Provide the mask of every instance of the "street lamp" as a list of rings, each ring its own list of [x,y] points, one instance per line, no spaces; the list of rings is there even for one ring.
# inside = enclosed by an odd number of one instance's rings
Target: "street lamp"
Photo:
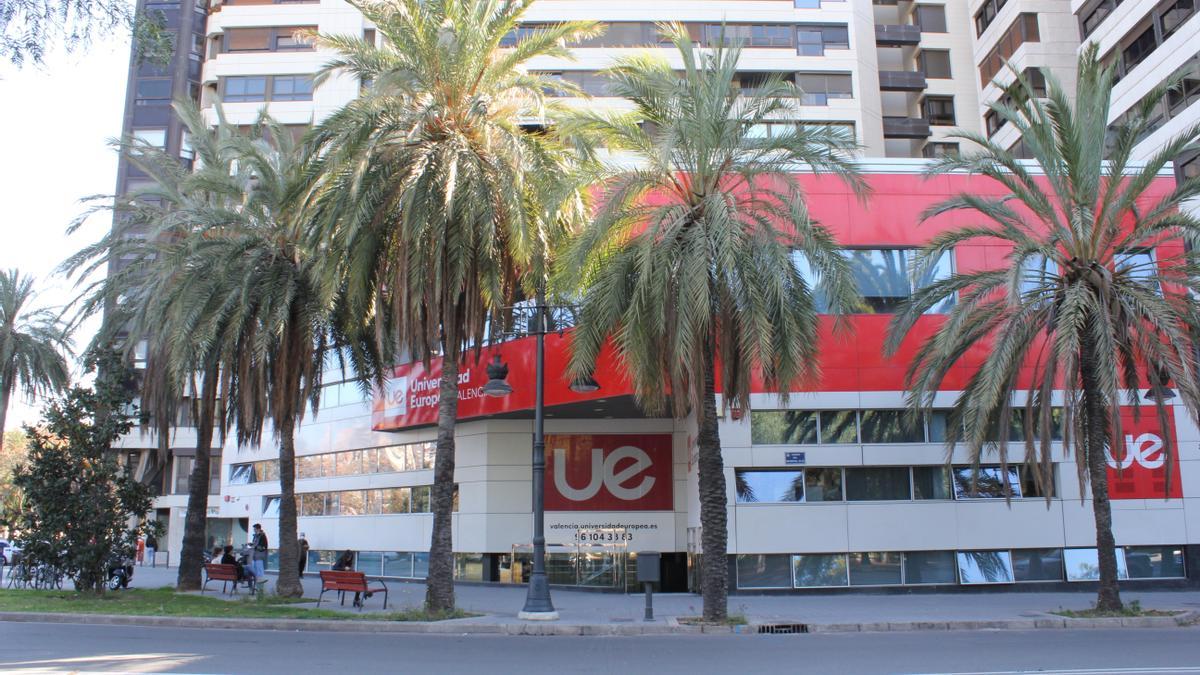
[[[545,547],[544,524],[545,519],[544,490],[545,471],[544,396],[545,342],[547,308],[543,290],[539,287],[533,318],[532,332],[536,337],[535,378],[535,415],[532,460],[533,546],[533,565],[524,606],[517,616],[523,620],[557,620],[559,616],[552,603],[545,565]],[[483,389],[486,395],[500,397],[512,393],[512,388],[507,382],[508,368],[497,355],[487,367],[488,380]],[[593,393],[601,388],[591,375],[574,379],[569,388],[578,393]]]

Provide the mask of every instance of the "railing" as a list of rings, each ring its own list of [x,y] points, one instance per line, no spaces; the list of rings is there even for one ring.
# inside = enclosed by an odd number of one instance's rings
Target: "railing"
[[[929,122],[923,118],[892,117],[884,116],[883,121],[884,138],[928,138],[931,134]]]
[[[879,71],[880,91],[921,91],[927,88],[925,73],[909,71],[886,71]]]
[[[878,45],[889,46],[916,45],[921,41],[921,29],[915,25],[904,24],[882,25],[878,23],[875,27],[876,41]]]

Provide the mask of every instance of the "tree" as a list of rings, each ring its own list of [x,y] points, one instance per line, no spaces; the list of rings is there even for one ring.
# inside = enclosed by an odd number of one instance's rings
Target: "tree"
[[[13,480],[16,469],[27,461],[28,453],[28,443],[25,435],[22,431],[13,430],[4,434],[4,443],[0,450],[0,527],[7,532],[16,522],[18,516],[24,509],[24,493],[14,485]]]
[[[222,227],[224,218],[241,206],[241,191],[226,192],[236,156],[230,145],[238,131],[222,120],[212,128],[190,101],[174,105],[178,115],[189,131],[199,167],[196,172],[160,148],[136,139],[123,139],[117,146],[151,180],[147,185],[120,197],[108,196],[93,198],[99,204],[78,220],[75,228],[96,210],[113,210],[115,226],[103,239],[70,257],[61,268],[85,280],[102,270],[103,278],[83,286],[77,305],[78,321],[102,311],[105,319],[94,343],[120,342],[129,358],[144,343],[146,366],[136,386],[145,409],[142,419],[159,445],[145,476],[153,479],[165,468],[180,406],[190,406],[196,430],[195,450],[188,482],[188,504],[177,584],[179,591],[200,589],[214,430],[224,436],[225,427],[217,393],[221,387],[219,344],[194,338],[190,322],[195,312],[208,311],[204,292],[220,279],[208,279],[200,285],[182,272],[192,261],[195,237]]]
[[[77,590],[103,592],[109,564],[115,558],[131,558],[140,529],[128,527],[131,521],[140,522],[152,505],[149,489],[124,472],[111,448],[133,426],[128,412],[130,401],[121,360],[96,353],[92,365],[104,364],[92,390],[74,387],[45,407],[41,424],[26,429],[29,446],[28,461],[16,470],[13,483],[24,493],[25,507],[16,519],[17,541],[23,548],[24,559],[33,565],[46,564],[73,579]]]
[[[949,414],[947,449],[964,442],[976,468],[997,434],[1017,414],[1025,434],[1024,459],[1044,486],[1050,484],[1054,395],[1061,388],[1063,441],[1078,464],[1081,490],[1090,481],[1100,570],[1098,609],[1120,610],[1105,454],[1123,438],[1120,406],[1131,405],[1140,414],[1138,391],[1144,384],[1157,391],[1171,381],[1194,419],[1200,406],[1195,359],[1197,308],[1193,294],[1200,289],[1196,256],[1181,244],[1200,242],[1200,222],[1178,207],[1200,194],[1200,180],[1188,179],[1160,198],[1149,192],[1166,163],[1200,140],[1200,124],[1169,140],[1141,164],[1133,162],[1134,148],[1149,130],[1152,116],[1174,80],[1152,91],[1110,135],[1106,129],[1114,70],[1101,64],[1094,44],[1079,57],[1078,82],[1073,97],[1047,72],[1046,100],[1039,99],[1027,79],[1019,75],[1013,104],[992,103],[992,111],[1017,129],[1033,157],[1032,167],[979,133],[958,134],[981,149],[937,161],[931,172],[963,170],[989,177],[1003,188],[998,196],[962,194],[931,208],[927,217],[962,211],[977,217],[982,223],[952,228],[934,237],[916,258],[915,275],[960,244],[1003,242],[1012,248],[1002,264],[992,268],[960,272],[917,291],[891,324],[888,348],[893,354],[924,312],[942,301],[955,301],[942,328],[921,345],[907,375],[913,406],[926,407],[948,371],[970,353],[985,355]],[[997,450],[1001,464],[1008,464],[1007,434],[1000,434]],[[1165,429],[1165,404],[1160,395],[1152,405]],[[1015,402],[1014,390],[1024,389],[1025,402]]]
[[[3,433],[11,396],[19,387],[26,396],[34,397],[63,391],[69,382],[70,376],[66,356],[70,354],[70,331],[58,314],[48,309],[35,309],[30,306],[36,297],[33,277],[22,276],[18,270],[12,269],[0,272],[0,449],[3,444]]]
[[[864,190],[847,154],[855,148],[854,140],[821,126],[789,125],[769,134],[758,133],[772,120],[795,118],[796,86],[777,77],[766,77],[752,89],[738,87],[738,47],[695,48],[683,25],[662,25],[663,34],[675,44],[683,64],[682,75],[660,55],[623,56],[608,72],[612,94],[630,100],[630,112],[586,112],[566,123],[573,133],[598,136],[612,149],[632,153],[637,168],[615,168],[593,223],[575,243],[564,269],[578,271],[584,288],[582,307],[572,342],[571,370],[575,377],[590,373],[600,352],[610,341],[629,372],[638,402],[652,414],[670,407],[676,416],[697,415],[703,558],[701,562],[705,620],[722,621],[727,617],[727,501],[715,396],[719,377],[724,404],[748,407],[753,372],[785,398],[793,384],[817,377],[819,310],[816,292],[796,264],[801,259],[819,273],[831,309],[836,313],[857,303],[848,267],[829,231],[810,220],[796,172],[801,165],[833,173]]]
[[[319,77],[341,72],[358,77],[366,85],[364,95],[327,118],[313,133],[314,161],[305,195],[305,210],[315,238],[328,250],[329,273],[346,289],[342,300],[351,315],[374,321],[383,347],[397,346],[406,356],[428,362],[435,355],[442,355],[437,446],[432,494],[433,523],[426,601],[428,611],[445,613],[454,607],[451,525],[458,371],[467,346],[484,344],[486,322],[512,297],[535,256],[537,231],[526,211],[530,175],[544,165],[546,137],[521,130],[520,116],[538,116],[543,108],[543,91],[555,83],[524,71],[531,59],[541,56],[570,57],[566,42],[596,34],[594,22],[575,22],[516,30],[532,0],[394,0],[352,3],[375,25],[384,45],[379,48],[356,37],[318,36],[318,45],[338,52]]]
[[[0,7],[0,57],[19,67],[28,62],[40,64],[49,50],[59,44],[68,51],[87,47],[97,35],[102,35],[124,28],[132,31],[139,57],[161,62],[169,60],[174,49],[174,34],[168,31],[161,12],[137,13],[135,0],[6,0]]]

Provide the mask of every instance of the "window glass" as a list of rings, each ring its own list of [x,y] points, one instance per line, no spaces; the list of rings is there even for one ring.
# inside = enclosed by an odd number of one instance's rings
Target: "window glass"
[[[388,447],[380,448],[378,453],[379,471],[384,473],[389,472],[399,472],[407,470],[406,457],[407,454],[405,446],[390,446]]]
[[[771,502],[804,502],[804,472],[795,470],[736,470],[735,475],[735,483],[737,502],[742,503]]]
[[[1121,252],[1114,255],[1114,264],[1116,273],[1126,275],[1137,282],[1152,286],[1156,284],[1158,269],[1152,252],[1147,250],[1131,251]]]
[[[927,142],[922,148],[922,156],[926,158],[939,158],[951,156],[957,156],[959,153],[959,144],[950,142]]]
[[[822,106],[827,105],[830,99],[853,99],[851,74],[817,73],[796,73],[796,84],[801,90],[801,104]]]
[[[794,7],[802,9],[819,9],[821,5],[821,0],[794,0]]]
[[[1098,554],[1095,548],[1085,549],[1066,549],[1062,552],[1068,581],[1095,581],[1099,579],[1099,571]],[[1124,550],[1117,548],[1116,553],[1116,559],[1118,570],[1118,579],[1129,579]]]
[[[918,552],[905,552],[904,557],[904,584],[953,584],[956,580],[955,571],[956,565],[954,552],[949,551],[922,551]]]
[[[270,49],[270,41],[272,32],[272,28],[231,28],[224,31],[224,43],[229,52],[241,51],[266,51]]]
[[[977,473],[970,467],[955,467],[953,471],[955,499],[972,499],[1005,498],[1005,484],[1007,483],[1012,498],[1019,498],[1023,497],[1017,467],[1011,465],[1006,472],[995,466],[981,466]]]
[[[336,475],[336,453],[327,453],[315,456],[320,463],[321,469],[321,475],[327,477],[332,477]]]
[[[296,495],[298,499],[298,510],[300,516],[320,516],[325,515],[325,497],[324,493],[304,493]]]
[[[817,440],[817,414],[812,411],[779,410],[775,411],[751,411],[751,432],[753,444],[815,444]]]
[[[407,552],[385,552],[382,557],[383,571],[384,576],[407,578],[411,578],[412,574],[412,554]]]
[[[843,586],[848,586],[846,559],[845,554],[804,554],[792,556],[794,585],[797,588]]]
[[[951,492],[950,477],[945,466],[918,466],[912,468],[913,474],[914,498],[920,500],[947,500],[952,499],[953,493]]]
[[[180,456],[175,458],[175,487],[174,494],[188,494],[188,485],[194,462],[194,457],[184,457]]]
[[[1062,581],[1064,577],[1062,549],[1024,549],[1012,551],[1012,561],[1014,577],[1017,582],[1040,581]]]
[[[847,501],[868,501],[907,500],[911,499],[909,467],[874,467],[870,468],[854,467],[847,467],[845,471],[846,491]]]
[[[1185,578],[1184,555],[1182,548],[1175,546],[1137,546],[1135,547],[1125,547],[1125,560],[1129,578]]]
[[[849,585],[854,586],[885,585],[899,585],[901,581],[901,554],[896,552],[866,552],[848,554]]]
[[[383,495],[383,513],[392,514],[410,513],[411,495],[411,489],[407,487],[402,488],[392,488],[384,490]]]
[[[187,130],[183,130],[181,133],[180,149],[179,154],[182,159],[191,160],[195,158],[195,152],[190,134]]]
[[[908,272],[910,256],[914,253],[908,249],[851,249],[846,252],[855,281],[865,304],[862,311],[869,313],[895,313],[912,292],[912,286]],[[945,254],[927,268],[918,282],[922,286],[951,276],[951,255]],[[932,308],[928,313],[946,313],[953,304],[953,298],[948,298]]]
[[[950,54],[949,50],[923,50],[920,54],[920,63],[921,71],[925,74],[927,78],[936,79],[950,79],[952,76]]]
[[[376,576],[381,574],[383,553],[378,551],[361,551],[357,553],[356,562],[356,570],[364,573],[369,576]]]
[[[383,514],[383,499],[384,491],[381,489],[370,489],[365,491],[365,495],[364,512],[368,514]]]
[[[858,439],[856,410],[846,410],[844,411],[823,411],[819,413],[821,443],[828,444],[857,443]]]
[[[313,86],[312,77],[307,75],[297,75],[293,76],[273,76],[272,101],[305,101],[312,100]]]
[[[785,554],[771,555],[758,554],[752,555],[737,555],[736,562],[737,568],[737,588],[792,588],[792,581],[791,556]]]
[[[281,497],[277,496],[269,496],[263,498],[263,518],[278,518],[281,501]]]
[[[1001,583],[1012,583],[1014,580],[1010,553],[1006,551],[970,551],[957,553],[957,558],[959,581],[965,585]]]
[[[863,410],[860,414],[860,422],[862,443],[925,443],[924,428],[919,418],[908,410]]]
[[[358,475],[362,473],[362,455],[360,451],[336,452],[336,475],[343,476]]]
[[[947,32],[946,16],[944,7],[939,5],[917,5],[914,15],[914,23],[924,32],[939,33],[943,33]]]
[[[956,124],[956,118],[953,97],[935,96],[927,96],[924,101],[924,110],[926,119],[931,125],[952,126]]]
[[[804,471],[806,492],[805,501],[810,502],[819,502],[842,501],[842,468],[809,468]]]
[[[423,579],[427,577],[429,564],[429,554],[426,552],[415,552],[413,555],[413,578]]]
[[[948,412],[943,410],[939,411],[935,410],[930,413],[927,417],[928,440],[932,443],[944,443],[947,439]]]
[[[356,516],[365,514],[365,503],[363,491],[353,490],[351,491],[344,491],[337,493],[339,497],[340,515],[345,516]]]
[[[430,486],[416,486],[411,488],[412,498],[412,513],[426,513],[431,512],[431,506],[430,499],[431,491]]]
[[[152,99],[167,99],[171,98],[171,89],[172,81],[169,79],[138,79],[136,85],[136,98],[141,100]]]
[[[228,77],[224,79],[224,101],[229,102],[257,102],[266,100],[266,76],[240,76],[238,77]]]
[[[274,481],[279,479],[279,464],[277,460],[268,460],[270,461],[258,462],[255,463],[256,482]]]
[[[254,482],[254,476],[253,465],[249,464],[235,464],[230,467],[229,485],[242,485],[249,484]]]
[[[166,129],[135,129],[133,132],[133,138],[144,143],[161,149],[165,147],[166,143]]]

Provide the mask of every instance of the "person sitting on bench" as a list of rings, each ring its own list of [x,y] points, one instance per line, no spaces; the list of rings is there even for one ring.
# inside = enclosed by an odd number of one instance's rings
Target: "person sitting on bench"
[[[236,558],[233,554],[233,548],[231,544],[224,546],[224,552],[220,560],[220,564],[233,565],[237,568],[237,578],[238,582],[246,582],[249,588],[254,589],[257,579],[252,568],[247,567]]]

